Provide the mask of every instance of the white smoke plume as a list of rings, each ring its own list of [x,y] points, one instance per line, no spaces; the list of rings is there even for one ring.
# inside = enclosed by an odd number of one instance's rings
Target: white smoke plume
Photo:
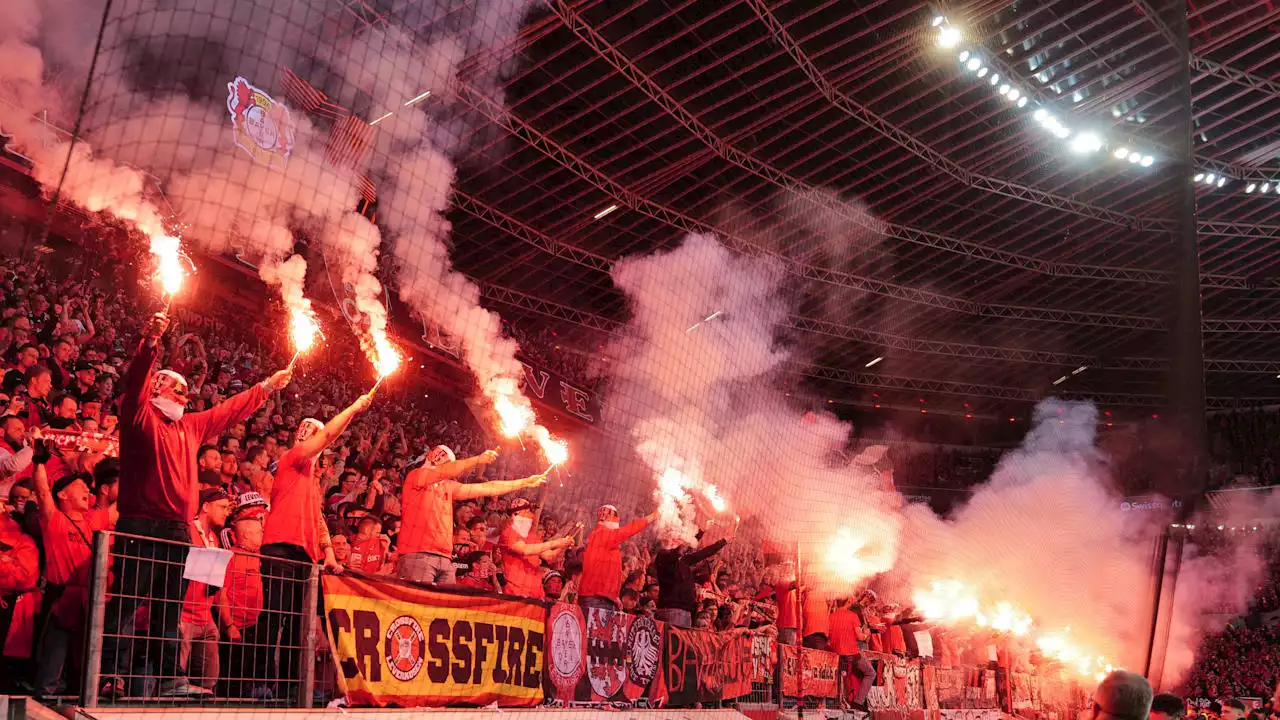
[[[657,496],[662,514],[657,532],[667,541],[689,542],[696,531],[693,503],[664,498],[659,485],[673,485],[672,471],[682,474],[691,497],[711,484],[725,497],[724,514],[703,507],[704,517],[727,523],[729,514],[759,518],[769,541],[799,555],[828,591],[844,592],[871,575],[890,569],[896,554],[899,526],[896,494],[883,489],[876,474],[846,457],[850,427],[830,415],[806,412],[773,386],[776,374],[791,354],[775,340],[775,329],[789,311],[780,269],[768,261],[734,255],[709,235],[693,235],[675,250],[619,261],[613,271],[614,282],[628,297],[632,318],[622,339],[610,347],[613,371],[608,396],[611,420],[628,433],[648,472],[631,473],[629,481]]]
[[[1033,428],[1019,449],[1003,457],[994,474],[950,520],[941,520],[923,506],[909,507],[899,572],[909,573],[913,587],[924,587],[936,580],[964,582],[987,607],[1003,601],[1029,614],[1042,632],[1059,633],[1069,627],[1072,640],[1086,655],[1104,655],[1117,667],[1140,668],[1150,623],[1152,587],[1151,559],[1154,527],[1132,526],[1136,515],[1126,515],[1112,491],[1094,443],[1097,412],[1091,404],[1046,400],[1036,407]]]
[[[296,108],[291,112],[298,132],[286,167],[266,167],[233,146],[226,102],[227,84],[239,75],[270,88],[283,66],[300,67],[324,56],[325,44],[313,31],[317,20],[333,8],[321,0],[270,7],[254,0],[204,1],[180,8],[153,0],[119,2],[107,26],[81,140],[77,144],[63,189],[64,197],[92,211],[104,210],[133,223],[148,236],[162,233],[167,222],[181,228],[184,241],[210,253],[236,253],[262,265],[264,278],[298,284],[281,286],[290,309],[301,307],[305,260],[297,258],[302,274],[276,272],[294,249],[296,229],[314,234],[341,261],[344,280],[356,288],[358,307],[370,316],[368,331],[385,347],[386,314],[375,273],[380,242],[376,228],[356,215],[355,169],[332,166],[325,158],[325,136]],[[44,112],[69,128],[88,67],[101,10],[100,4],[71,0],[49,2],[50,16],[42,19],[36,0],[18,0],[15,15],[21,20],[0,30],[0,121],[36,162],[35,174],[47,190],[56,187],[69,144],[32,117]]]
[[[479,287],[453,267],[449,252],[450,224],[444,219],[455,174],[454,160],[465,147],[469,129],[459,124],[448,103],[457,69],[464,56],[485,55],[477,60],[490,66],[488,72],[475,73],[466,81],[480,84],[488,92],[498,93],[496,81],[519,23],[532,3],[491,1],[456,9],[443,2],[434,9],[454,16],[446,32],[435,33],[423,42],[400,30],[372,30],[358,36],[351,42],[337,68],[349,85],[367,93],[379,121],[378,155],[373,162],[376,170],[385,180],[379,200],[380,220],[394,235],[392,246],[399,271],[399,296],[427,321],[435,323],[459,341],[462,358],[477,377],[479,387],[502,418],[504,427],[531,431],[544,448],[550,440],[546,432],[533,425],[534,411],[528,399],[517,389],[523,370],[517,358],[518,344],[503,335],[499,317],[481,306]]]

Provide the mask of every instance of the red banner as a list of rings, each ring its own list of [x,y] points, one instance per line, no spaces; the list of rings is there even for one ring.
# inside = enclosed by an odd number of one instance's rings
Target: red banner
[[[834,653],[793,646],[785,645],[782,648],[782,693],[788,697],[818,697],[836,699],[839,694],[839,656]]]
[[[706,703],[735,699],[750,693],[753,672],[751,635],[746,630],[729,633],[718,633],[672,628],[666,632],[667,686],[672,706],[690,707],[699,702]]]

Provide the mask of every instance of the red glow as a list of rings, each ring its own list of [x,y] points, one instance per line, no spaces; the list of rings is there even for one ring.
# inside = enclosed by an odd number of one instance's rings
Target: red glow
[[[964,417],[966,418],[964,419],[971,419],[972,417],[972,415],[968,413],[966,413]]]
[[[1014,417],[1010,417],[1009,420],[1010,423],[1015,422],[1015,418]]]
[[[927,414],[928,411],[925,409],[921,409],[921,414]]]
[[[874,408],[878,409],[882,406],[880,404],[876,404],[875,403]]]
[[[1151,417],[1154,419],[1159,419],[1159,415],[1155,413],[1153,413]]]

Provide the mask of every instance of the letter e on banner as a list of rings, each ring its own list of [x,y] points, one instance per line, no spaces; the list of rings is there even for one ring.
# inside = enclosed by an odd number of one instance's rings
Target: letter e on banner
[[[562,380],[560,384],[562,401],[566,410],[589,422],[594,422],[594,418],[588,411],[588,403],[590,396],[585,392],[569,385]]]

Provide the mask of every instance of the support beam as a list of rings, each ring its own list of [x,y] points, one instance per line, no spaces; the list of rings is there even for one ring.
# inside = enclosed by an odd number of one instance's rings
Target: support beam
[[[454,86],[458,99],[512,134],[626,206],[682,231],[692,233],[715,233],[730,248],[743,253],[773,259],[791,275],[827,284],[835,285],[938,309],[978,316],[1027,320],[1033,322],[1052,322],[1138,329],[1159,329],[1164,325],[1162,319],[1148,316],[983,303],[840,270],[800,262],[720,228],[654,202],[622,185],[557,142],[500,107],[484,93],[459,80]]]

